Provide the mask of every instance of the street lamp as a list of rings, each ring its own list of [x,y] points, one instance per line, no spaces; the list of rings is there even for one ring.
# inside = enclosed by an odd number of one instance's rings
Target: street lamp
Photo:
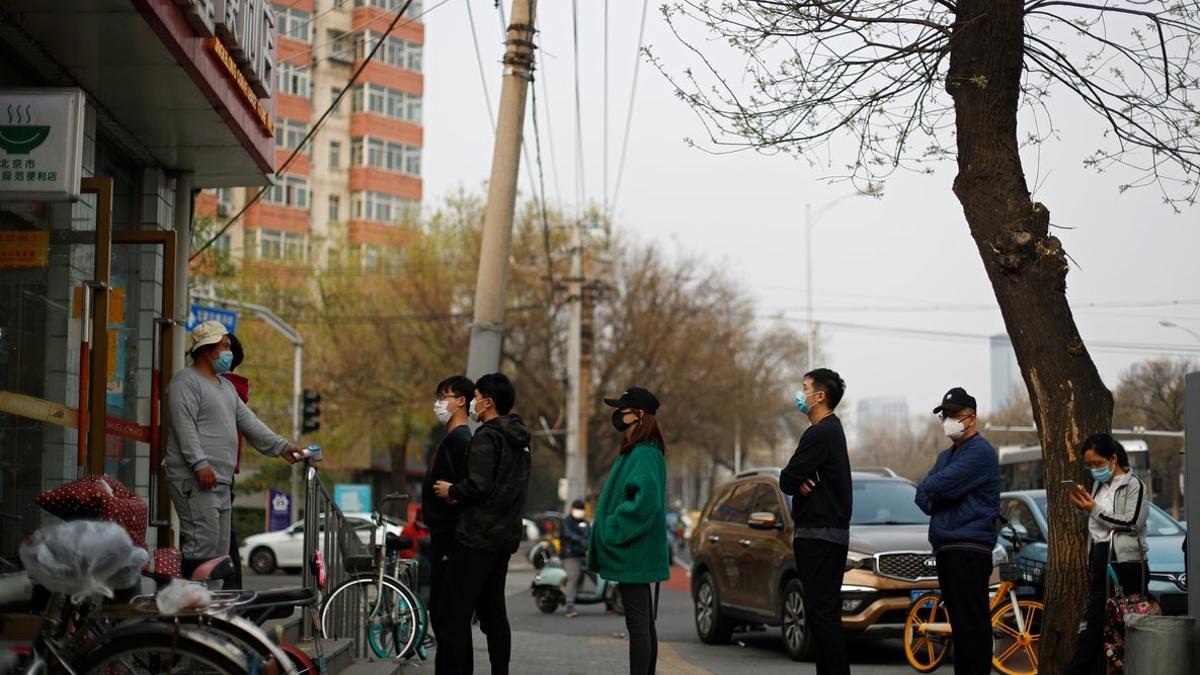
[[[1198,341],[1200,341],[1200,333],[1194,330],[1167,320],[1160,320],[1159,324],[1164,327],[1181,329],[1186,332]]]
[[[806,314],[808,329],[807,352],[807,363],[806,368],[811,371],[814,367],[815,353],[815,324],[813,320],[812,235],[812,230],[818,218],[838,204],[848,199],[863,196],[875,196],[882,193],[882,185],[872,182],[864,188],[836,199],[820,207],[814,213],[809,202],[805,204],[806,289],[807,297],[807,309]]]

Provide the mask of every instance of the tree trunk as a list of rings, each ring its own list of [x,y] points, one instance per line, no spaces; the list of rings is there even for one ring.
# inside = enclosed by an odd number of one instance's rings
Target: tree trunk
[[[1040,645],[1040,672],[1062,672],[1072,655],[1086,595],[1086,530],[1059,483],[1062,479],[1084,479],[1076,449],[1088,434],[1111,430],[1112,399],[1079,335],[1065,294],[1068,263],[1061,242],[1049,233],[1049,214],[1044,205],[1031,201],[1018,150],[1017,119],[1024,44],[1023,3],[1019,0],[959,0],[951,44],[950,65],[946,86],[955,103],[959,172],[953,185],[992,285],[1028,391],[1043,450],[1045,479],[1049,495],[1049,557],[1045,593],[1047,609]]]

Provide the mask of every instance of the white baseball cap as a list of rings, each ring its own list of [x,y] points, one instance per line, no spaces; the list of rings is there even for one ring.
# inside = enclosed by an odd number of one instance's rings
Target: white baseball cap
[[[219,343],[229,332],[221,322],[209,320],[202,323],[196,326],[189,335],[188,350],[189,355],[197,348]]]

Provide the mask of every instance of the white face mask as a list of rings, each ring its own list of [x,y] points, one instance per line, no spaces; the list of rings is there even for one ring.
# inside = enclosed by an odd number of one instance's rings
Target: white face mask
[[[476,400],[472,399],[469,405],[468,414],[471,420],[476,423],[480,422],[479,413],[476,409]]]
[[[943,421],[944,434],[951,440],[958,440],[965,432],[965,424],[960,420],[952,418],[948,418]]]
[[[440,423],[444,424],[448,422],[452,416],[452,414],[449,410],[447,401],[444,399],[440,399],[434,403],[433,412]]]
[[[581,509],[573,509],[570,514],[575,518],[580,520],[584,519],[585,515],[585,511]]]

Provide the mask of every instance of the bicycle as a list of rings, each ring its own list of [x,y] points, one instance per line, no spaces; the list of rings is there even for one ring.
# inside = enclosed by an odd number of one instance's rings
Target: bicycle
[[[1041,620],[1045,605],[1038,600],[1018,598],[1017,591],[1021,582],[1031,583],[1035,580],[1023,573],[1016,562],[1003,562],[998,565],[1001,581],[989,604],[993,637],[993,668],[1004,675],[1036,675],[1038,668],[1037,648],[1041,633]],[[952,642],[952,630],[947,609],[938,592],[927,592],[914,599],[905,623],[904,633],[905,655],[911,667],[921,673],[931,672],[940,666]],[[1021,549],[1021,539],[1015,528],[1005,520],[1004,524],[1009,527],[1015,555]]]
[[[410,539],[387,533],[385,519],[380,511],[372,511],[372,549],[368,550],[353,530],[343,530],[341,546],[343,562],[351,576],[330,592],[320,611],[320,627],[326,638],[349,637],[365,640],[376,657],[396,660],[415,657],[425,660],[433,639],[427,635],[428,611],[420,596],[411,590],[417,583],[418,561],[400,558],[398,552],[413,545]],[[409,495],[394,493],[384,497],[381,503],[409,501]],[[362,621],[346,621],[344,617],[357,617]]]
[[[71,598],[88,585],[82,582],[75,594],[67,590],[49,593],[35,591],[25,572],[16,572],[2,577],[6,593],[0,599],[0,605],[41,605],[40,620],[28,647],[13,650],[14,659],[6,667],[12,672],[28,675],[43,675],[47,673],[69,673],[73,675],[92,675],[168,673],[186,673],[198,675],[240,675],[258,671],[247,647],[262,648],[261,631],[242,644],[154,613],[145,615],[142,620],[119,621],[111,606],[105,606],[93,598],[75,600]],[[250,636],[243,625],[235,628]]]

